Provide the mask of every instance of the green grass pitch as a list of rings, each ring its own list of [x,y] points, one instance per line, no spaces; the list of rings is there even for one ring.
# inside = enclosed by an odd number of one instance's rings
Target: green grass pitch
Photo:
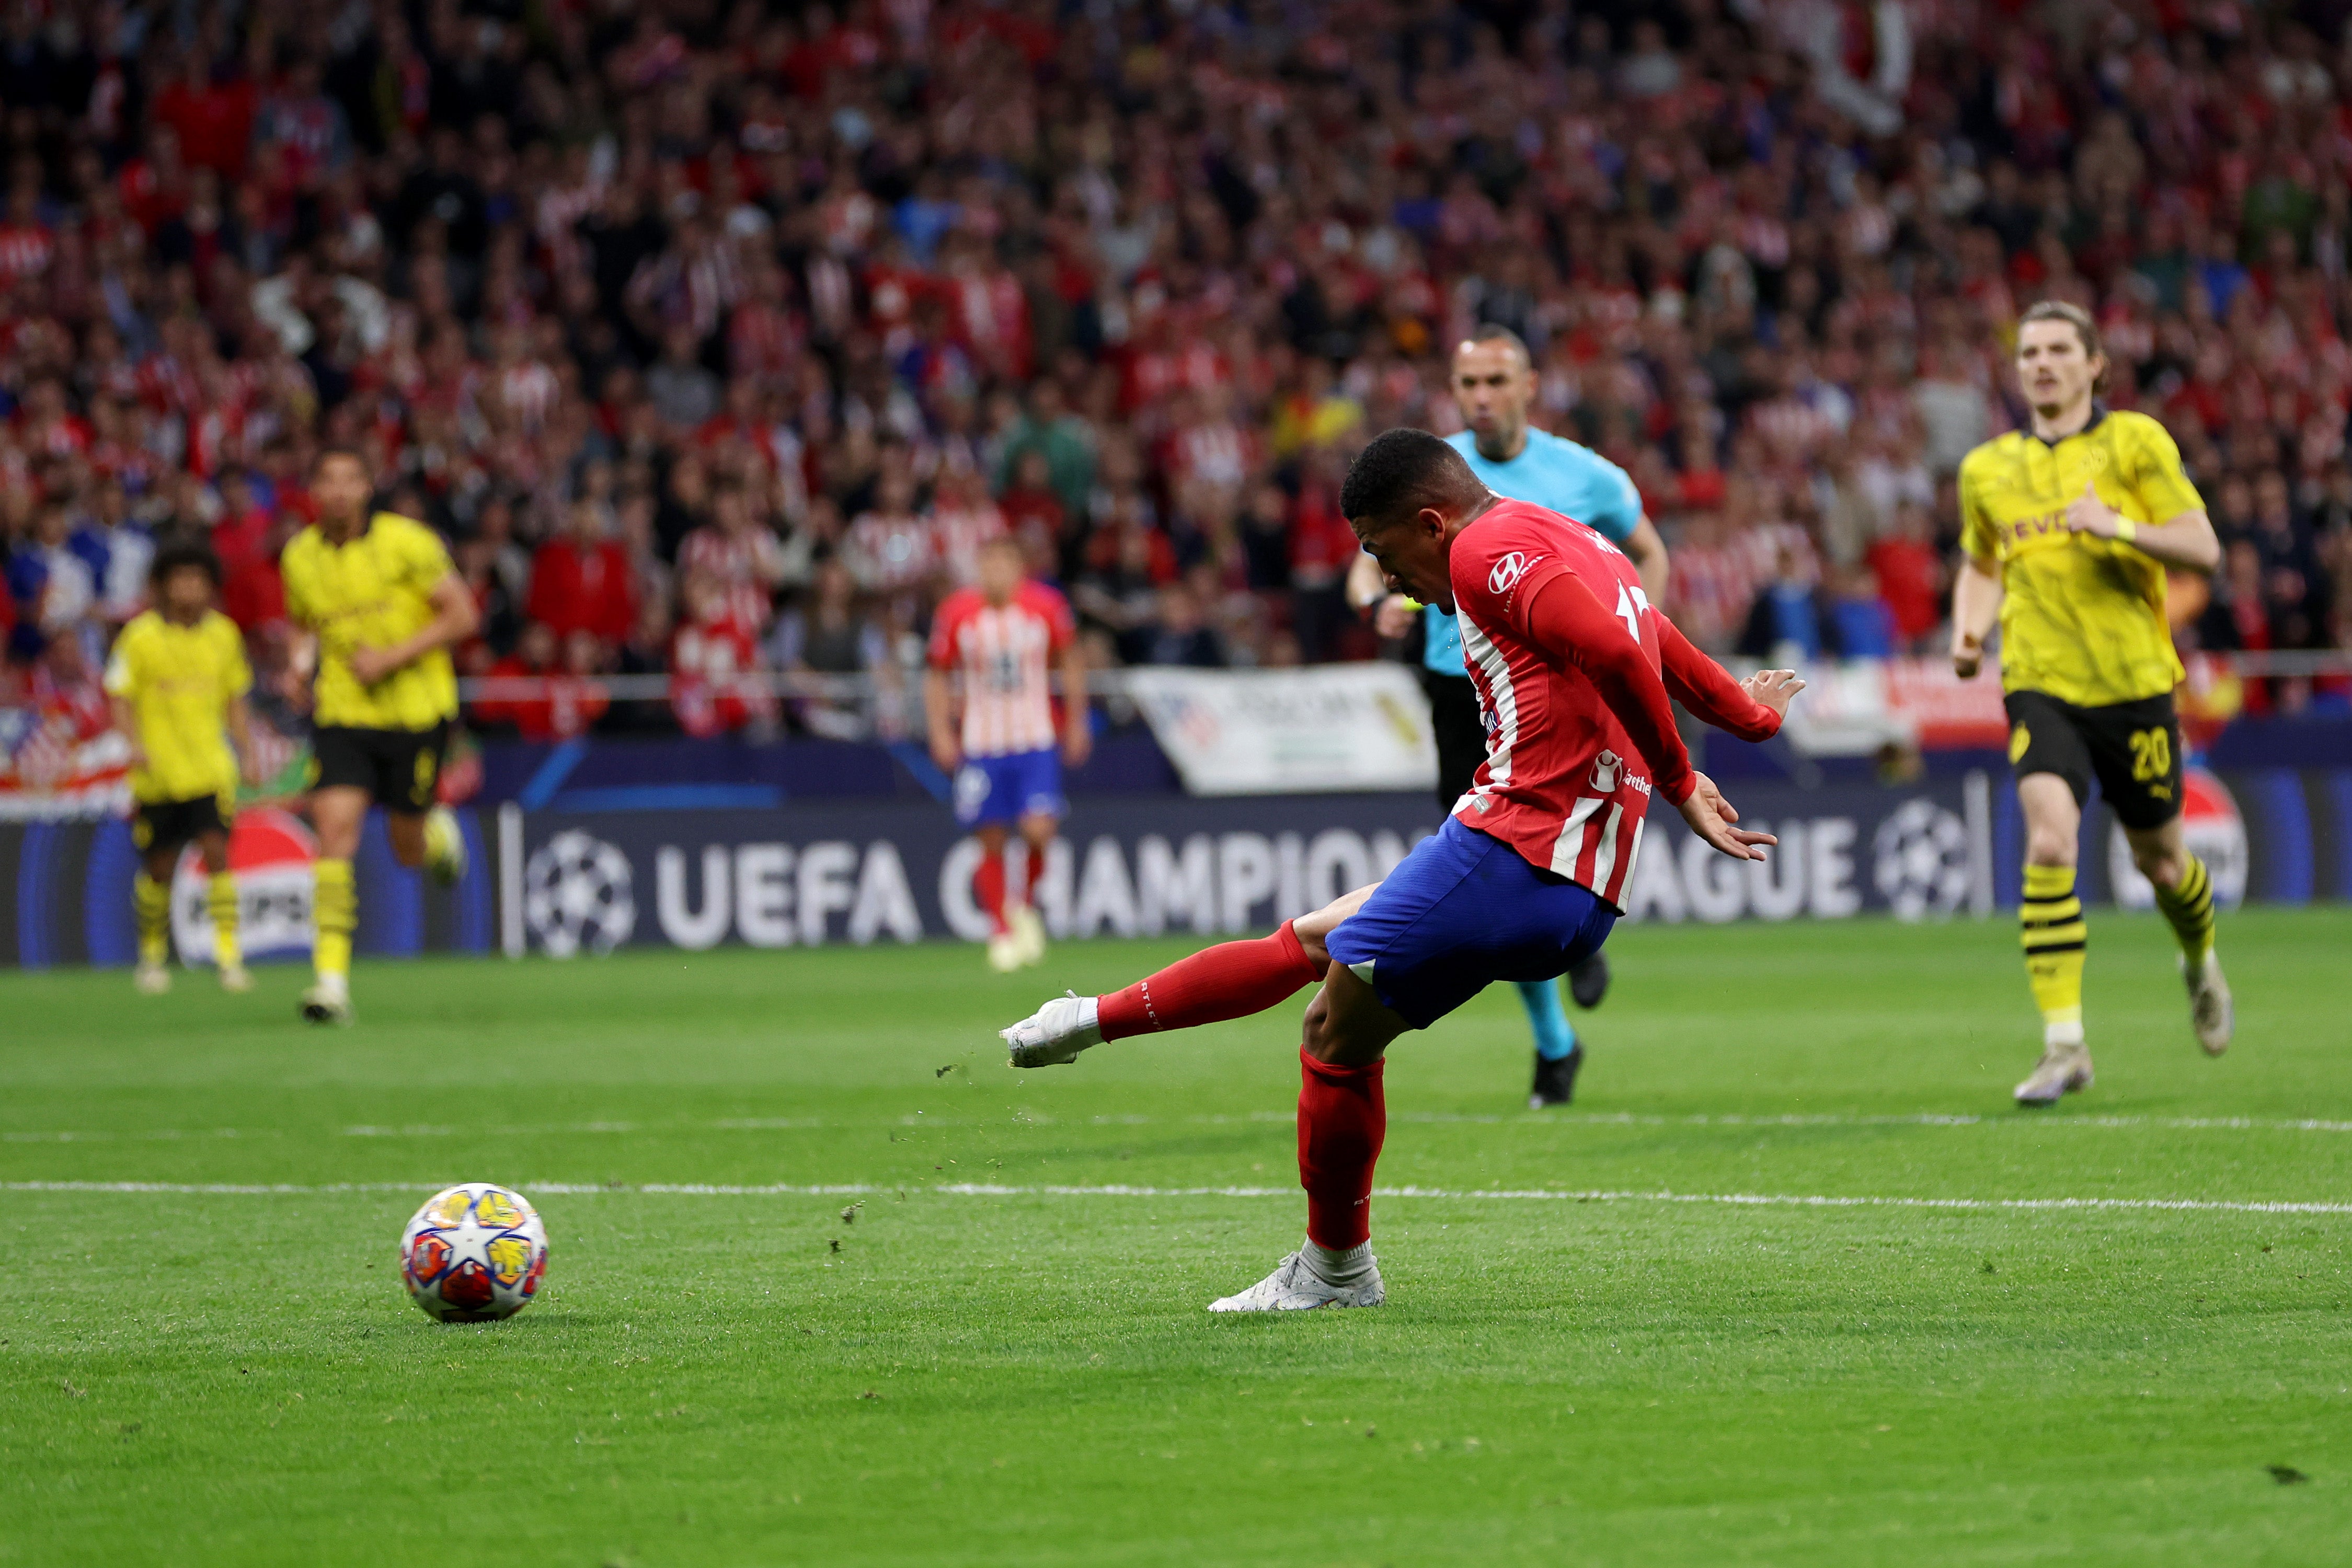
[[[2221,932],[2241,1005],[2239,1046],[2218,1062],[2195,1050],[2164,930],[2150,918],[2095,915],[2088,1005],[2097,1088],[2041,1115],[2008,1106],[2039,1040],[2007,923],[1628,928],[1612,945],[1617,990],[1584,1024],[1593,1058],[1570,1112],[1524,1111],[1528,1045],[1504,989],[1392,1051],[1388,1147],[1374,1233],[1391,1295],[1382,1310],[1222,1320],[1202,1307],[1262,1275],[1301,1235],[1293,1154],[1297,1007],[1194,1034],[1112,1045],[1067,1068],[1013,1074],[991,1031],[1064,987],[1104,990],[1181,951],[1179,942],[1065,946],[1026,977],[989,977],[976,950],[950,947],[362,966],[356,1029],[304,1031],[289,968],[235,998],[188,975],[169,998],[140,999],[120,972],[0,977],[0,1564],[493,1562],[595,1564],[2341,1563],[2351,1522],[2352,912],[2231,915]],[[396,1235],[425,1195],[461,1178],[509,1182],[539,1202],[555,1245],[547,1290],[509,1323],[442,1328],[411,1307],[396,1281]],[[1725,1203],[1738,1197],[1972,1200],[1972,1205]],[[856,1187],[857,1192],[656,1192],[662,1186]],[[285,1191],[126,1190],[136,1183]]]

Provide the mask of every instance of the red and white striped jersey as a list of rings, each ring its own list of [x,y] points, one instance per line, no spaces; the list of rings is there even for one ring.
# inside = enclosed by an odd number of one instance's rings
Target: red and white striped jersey
[[[1633,637],[1654,672],[1662,664],[1654,615],[1630,560],[1608,539],[1587,526],[1528,503],[1507,500],[1489,509],[1454,537],[1448,560],[1467,670],[1477,688],[1489,754],[1453,812],[1465,824],[1509,844],[1530,863],[1580,883],[1621,909],[1640,843],[1643,819],[1654,789],[1652,768],[1592,682],[1581,670],[1547,656],[1528,636],[1527,612],[1539,589],[1563,573],[1577,577],[1609,617],[1591,635]]]
[[[1076,639],[1075,621],[1067,601],[1056,589],[1029,580],[1003,606],[992,605],[976,588],[957,591],[941,603],[935,618],[929,652],[931,666],[943,671],[961,670],[964,676],[964,702],[961,745],[967,757],[1004,757],[1049,748],[1056,743],[1049,675],[1051,663]]]

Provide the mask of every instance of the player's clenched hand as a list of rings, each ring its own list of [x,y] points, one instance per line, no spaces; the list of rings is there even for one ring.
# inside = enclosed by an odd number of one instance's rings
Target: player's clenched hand
[[[1065,736],[1062,752],[1064,765],[1073,768],[1082,767],[1091,755],[1092,737],[1090,727],[1081,724],[1070,727]]]
[[[1766,860],[1763,847],[1778,844],[1775,836],[1734,828],[1738,814],[1706,776],[1695,773],[1696,787],[1678,809],[1693,831],[1717,850],[1737,860]]]
[[[958,747],[952,738],[944,736],[935,735],[930,738],[929,747],[931,758],[943,773],[952,776],[957,772],[962,760]]]
[[[1805,688],[1806,683],[1793,669],[1759,670],[1739,682],[1740,686],[1758,704],[1784,717],[1794,696]]]
[[[1404,637],[1410,631],[1417,608],[1412,601],[1403,594],[1390,594],[1377,605],[1374,621],[1376,634],[1384,639],[1393,640]]]
[[[2116,533],[2117,514],[2106,506],[2098,497],[2093,483],[2086,481],[2084,492],[2068,506],[2065,514],[2066,526],[2071,532],[2088,533],[2100,538],[2114,538]]]
[[[1961,680],[1974,679],[1981,666],[1983,649],[1981,640],[1971,634],[1963,633],[1955,638],[1952,657],[1955,674]]]
[[[259,756],[248,753],[239,758],[240,777],[246,785],[257,789],[266,782]]]
[[[387,651],[367,646],[352,648],[346,662],[353,676],[362,685],[373,685],[389,675],[394,667]]]

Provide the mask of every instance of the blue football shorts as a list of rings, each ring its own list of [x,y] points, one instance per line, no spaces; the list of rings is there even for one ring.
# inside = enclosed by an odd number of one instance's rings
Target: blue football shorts
[[[957,821],[965,826],[1018,822],[1023,818],[1040,815],[1059,818],[1066,814],[1058,751],[1051,747],[999,757],[968,758],[953,779],[953,799]]]
[[[1449,817],[1437,832],[1421,841],[1358,911],[1340,924],[1326,940],[1328,953],[1371,986],[1381,1001],[1417,1029],[1424,1029],[1493,982],[1553,979],[1603,946],[1618,911],[1584,886],[1531,865],[1512,848]]]

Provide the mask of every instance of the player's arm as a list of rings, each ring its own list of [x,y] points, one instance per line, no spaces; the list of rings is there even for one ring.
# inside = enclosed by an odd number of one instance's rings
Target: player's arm
[[[1422,607],[1407,594],[1389,592],[1376,560],[1367,552],[1360,552],[1350,567],[1345,588],[1346,598],[1352,610],[1373,614],[1374,630],[1381,638],[1393,640],[1405,636],[1411,630],[1412,619]]]
[[[435,616],[414,634],[386,648],[354,647],[347,662],[354,676],[363,685],[373,685],[432,652],[455,646],[472,635],[478,626],[478,612],[472,595],[462,578],[453,569],[436,581],[427,596]]]
[[[1665,604],[1670,575],[1667,550],[1661,533],[1644,513],[1620,547],[1636,570],[1643,590],[1653,605],[1662,607]]]
[[[946,670],[934,664],[925,670],[923,702],[928,728],[929,750],[934,762],[943,770],[951,774],[961,766],[961,758],[955,729],[954,693]]]
[[[249,700],[246,694],[241,692],[230,698],[225,712],[225,725],[239,762],[241,777],[247,784],[257,787],[263,782],[259,759],[252,740]]]
[[[1655,787],[1681,813],[1695,833],[1725,854],[1742,860],[1764,858],[1760,846],[1778,842],[1772,836],[1736,830],[1737,813],[1710,781],[1694,768],[1676,728],[1666,687],[1625,622],[1610,613],[1572,572],[1561,571],[1534,588],[1525,612],[1528,638],[1539,649],[1586,674],[1652,768]]]
[[[144,769],[148,763],[142,744],[135,703],[139,685],[131,648],[126,645],[136,634],[128,632],[118,639],[103,674],[102,686],[107,694],[112,727],[128,741],[130,768]]]
[[[1965,551],[1962,565],[1956,574],[1953,592],[1951,655],[1956,674],[1963,680],[1973,678],[1980,670],[1985,641],[1998,618],[2004,590],[1997,562]]]
[[[1972,679],[1980,670],[1985,642],[1997,621],[2004,591],[1996,549],[1998,528],[1979,497],[1973,476],[1978,453],[1972,453],[1963,462],[1957,479],[1962,525],[1962,564],[1955,574],[1951,615],[1953,667],[1958,679]]]
[[[135,769],[144,769],[149,763],[142,741],[135,704],[128,696],[110,693],[109,703],[113,728],[125,737],[129,749],[128,766]]]
[[[2220,563],[2221,550],[2216,531],[2202,506],[2177,514],[2162,524],[2138,524],[2105,505],[2098,497],[2094,486],[2087,482],[2084,493],[2069,505],[2066,514],[2068,530],[2105,538],[2117,538],[2166,565],[2201,573],[2210,573]]]
[[[1663,682],[1671,696],[1701,719],[1744,740],[1759,741],[1777,734],[1790,701],[1804,687],[1805,682],[1791,670],[1763,670],[1743,681],[1735,681],[1720,665],[1688,642],[1663,614],[1654,614],[1653,624],[1660,641]]]
[[[923,684],[923,707],[930,755],[936,765],[952,777],[962,762],[959,741],[961,716],[949,671],[957,659],[958,601],[950,601],[935,613]]]
[[[1084,765],[1091,752],[1092,735],[1090,704],[1087,692],[1087,663],[1084,644],[1073,635],[1061,653],[1061,678],[1065,702],[1066,717],[1063,757],[1066,765],[1074,768]]]

